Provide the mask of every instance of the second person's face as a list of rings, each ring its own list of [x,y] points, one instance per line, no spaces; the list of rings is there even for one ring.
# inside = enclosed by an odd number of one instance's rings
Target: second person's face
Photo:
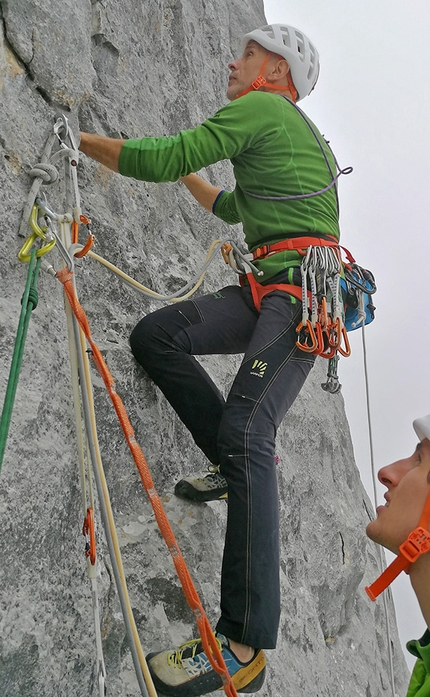
[[[388,488],[384,496],[387,502],[385,506],[379,506],[376,510],[377,518],[369,524],[366,529],[367,534],[371,539],[397,554],[400,546],[407,538],[410,532],[418,526],[430,487],[429,479],[430,467],[430,441],[425,439],[410,457],[397,461],[381,469],[378,474],[379,481]]]

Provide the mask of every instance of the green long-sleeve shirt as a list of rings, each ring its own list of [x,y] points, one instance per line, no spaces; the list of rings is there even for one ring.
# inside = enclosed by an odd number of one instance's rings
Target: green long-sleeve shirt
[[[420,640],[408,641],[407,646],[408,651],[417,658],[412,674],[408,690],[406,697],[430,697],[430,631],[428,629]]]
[[[125,142],[120,154],[119,169],[121,174],[147,181],[176,181],[181,177],[221,160],[230,159],[233,165],[236,186],[233,192],[224,192],[218,198],[214,207],[214,214],[230,224],[242,223],[246,242],[251,251],[259,246],[306,233],[321,233],[339,237],[338,211],[334,186],[323,194],[306,199],[283,201],[270,201],[253,198],[245,193],[276,197],[315,192],[328,186],[336,172],[334,160],[319,131],[311,124],[322,146],[325,156],[306,122],[292,104],[279,95],[262,92],[252,92],[222,107],[214,116],[193,129],[182,131],[176,136],[153,138],[132,139]],[[258,263],[264,274],[264,282],[287,266],[299,266],[301,258],[296,252],[281,252]]]

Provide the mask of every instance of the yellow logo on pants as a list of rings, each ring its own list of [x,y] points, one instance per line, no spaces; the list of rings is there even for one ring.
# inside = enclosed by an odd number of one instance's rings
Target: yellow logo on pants
[[[260,360],[255,360],[253,364],[251,369],[250,374],[257,376],[261,378],[264,377],[264,374],[267,367],[267,363]]]

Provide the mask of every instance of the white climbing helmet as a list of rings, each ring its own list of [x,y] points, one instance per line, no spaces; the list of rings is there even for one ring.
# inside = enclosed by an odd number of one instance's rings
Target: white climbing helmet
[[[430,439],[430,413],[429,415],[419,418],[413,421],[413,426],[416,433],[421,442],[425,438]]]
[[[254,30],[243,36],[241,44],[242,53],[250,40],[254,41],[269,51],[280,55],[286,59],[289,65],[293,82],[298,94],[298,101],[310,94],[317,81],[319,73],[319,55],[317,50],[304,33],[291,26],[280,24],[272,24]]]

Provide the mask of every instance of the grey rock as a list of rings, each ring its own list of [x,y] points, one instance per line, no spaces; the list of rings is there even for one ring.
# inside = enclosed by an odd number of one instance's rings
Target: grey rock
[[[262,0],[231,0],[101,1],[2,0],[0,30],[0,185],[2,196],[0,211],[0,395],[5,391],[27,269],[15,256],[23,241],[17,233],[31,182],[28,171],[40,157],[58,106],[85,129],[120,137],[170,134],[197,124],[223,104],[228,61],[237,50],[242,33],[264,23]],[[66,327],[61,285],[44,273],[39,280],[39,304],[32,316],[0,482],[0,694],[5,697],[97,696],[91,592],[86,569]],[[268,678],[260,694],[264,697],[377,697],[390,694],[386,625],[381,602],[371,604],[363,588],[378,575],[377,553],[363,532],[372,510],[356,469],[342,395],[327,395],[320,388],[327,366],[320,360],[278,433],[283,606],[278,648],[268,655]],[[194,506],[171,496],[177,478],[206,468],[206,463],[168,404],[135,363],[128,348],[128,334],[139,318],[160,305],[137,294],[88,257],[77,263],[76,275],[80,299],[126,406],[179,543],[212,622],[216,620],[226,506],[222,503]],[[177,289],[201,264],[213,238],[241,238],[240,228],[229,228],[199,208],[181,184],[160,185],[127,180],[82,157],[79,169],[83,211],[92,218],[97,251],[140,281],[165,293]],[[99,438],[136,622],[145,651],[176,645],[196,634],[192,615],[185,603],[170,557],[156,527],[151,509],[99,377],[93,376]],[[134,697],[139,694],[97,503],[96,504],[101,622],[109,696]],[[203,363],[218,383],[227,391],[241,357],[204,359]],[[406,692],[407,673],[397,637],[393,606],[389,596],[389,617],[398,695]],[[202,290],[208,291],[236,281],[220,259],[209,271]],[[204,174],[212,181],[232,186],[231,165],[221,162]],[[56,211],[64,207],[64,177],[44,192]],[[48,260],[58,269],[62,261],[55,250]]]

